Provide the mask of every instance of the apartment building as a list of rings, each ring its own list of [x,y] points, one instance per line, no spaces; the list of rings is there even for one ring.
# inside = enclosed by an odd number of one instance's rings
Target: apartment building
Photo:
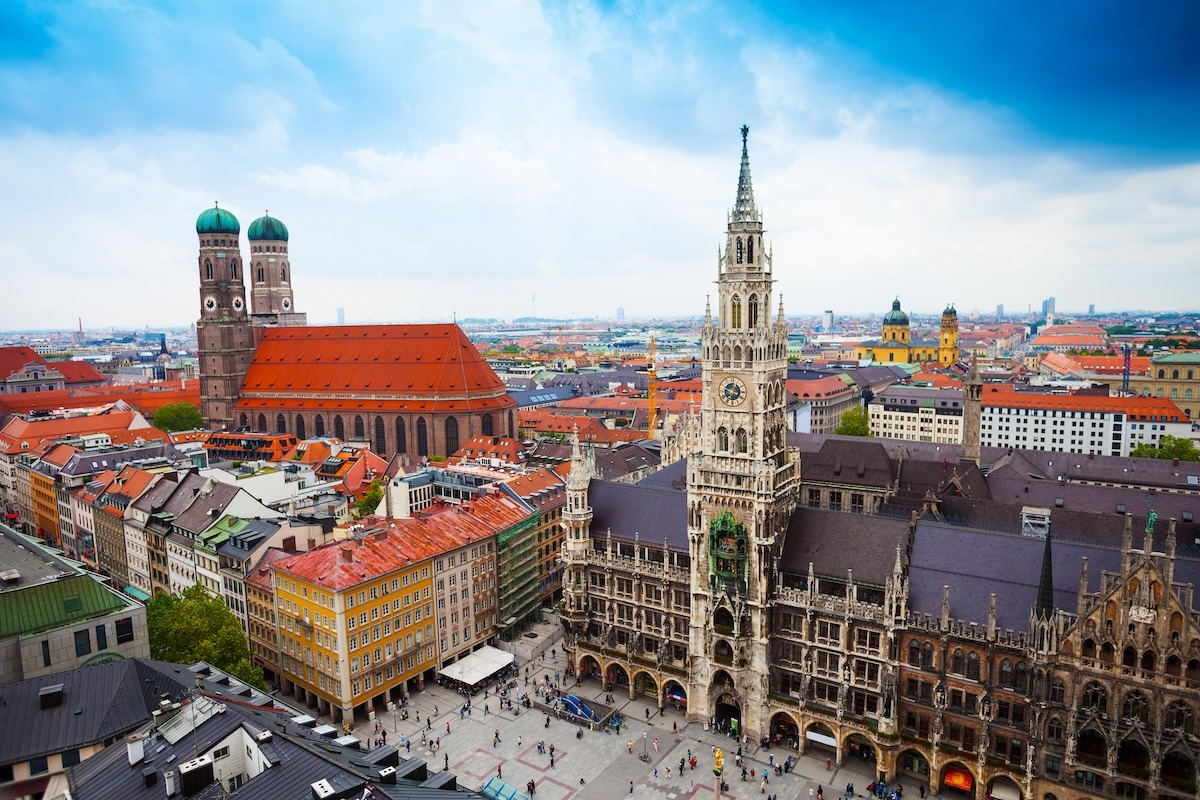
[[[961,444],[964,403],[963,391],[953,389],[934,389],[895,385],[886,388],[871,400],[867,408],[871,435],[891,439]]]

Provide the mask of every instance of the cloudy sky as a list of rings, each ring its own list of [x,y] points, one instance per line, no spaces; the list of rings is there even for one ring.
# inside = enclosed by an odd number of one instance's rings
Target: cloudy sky
[[[188,324],[199,315],[194,218],[216,198],[246,225],[266,209],[289,225],[297,305],[315,323],[332,321],[341,306],[350,322],[538,315],[650,317],[701,313],[736,186],[741,124],[748,124],[755,193],[774,246],[776,277],[789,313],[885,312],[897,294],[908,311],[1025,309],[1054,294],[1060,310],[1200,307],[1200,4],[1185,2],[780,2],[350,2],[15,2],[0,3],[0,275],[6,298],[0,328],[49,328]]]

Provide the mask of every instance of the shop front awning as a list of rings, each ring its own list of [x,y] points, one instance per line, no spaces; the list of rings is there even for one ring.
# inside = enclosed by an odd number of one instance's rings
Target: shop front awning
[[[837,741],[832,737],[809,729],[805,734],[807,739],[818,743],[832,747],[837,747]]]
[[[440,670],[441,676],[458,682],[467,686],[476,686],[515,662],[514,655],[490,646],[485,646],[476,651],[464,656],[456,662],[446,666]]]
[[[996,800],[1021,800],[1021,792],[1015,784],[1004,778],[998,778],[993,782],[990,794]]]

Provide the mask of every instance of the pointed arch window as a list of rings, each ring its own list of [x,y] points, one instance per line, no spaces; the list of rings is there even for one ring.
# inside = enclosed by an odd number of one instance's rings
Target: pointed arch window
[[[743,263],[743,242],[739,237],[736,241],[736,263],[741,264]]]
[[[758,323],[758,319],[759,305],[757,295],[751,295],[748,302],[748,327],[752,329],[757,327]]]
[[[343,419],[340,415],[336,415],[334,419],[334,437],[345,441],[345,427]]]
[[[457,421],[455,417],[448,417],[445,421],[445,451],[448,456],[456,452],[459,448],[459,433]]]
[[[286,281],[286,267],[282,266],[280,268],[280,281]]]
[[[931,643],[927,642],[924,642],[921,647],[921,667],[924,669],[933,669],[933,649]]]
[[[510,410],[508,413],[508,430],[507,435],[512,438],[515,434],[514,419],[514,413]]]
[[[717,438],[717,450],[724,452],[729,450],[729,432],[724,426],[718,429]]]
[[[374,444],[375,452],[382,455],[387,453],[387,448],[385,426],[384,421],[382,417],[377,416],[374,423]]]
[[[974,652],[970,652],[967,657],[966,674],[966,678],[973,680],[979,680],[980,672],[979,656]]]
[[[731,301],[731,323],[730,327],[734,329],[740,329],[742,325],[742,304],[740,298],[735,295]]]
[[[964,651],[960,649],[956,649],[952,654],[951,665],[951,672],[955,674],[961,675],[965,674],[965,655]]]
[[[1092,682],[1085,687],[1082,697],[1082,706],[1086,709],[1095,709],[1102,713],[1107,713],[1107,692],[1101,684]]]
[[[920,643],[915,639],[910,641],[908,649],[908,662],[909,666],[919,668],[921,665],[921,650]]]
[[[265,281],[265,271],[262,264],[258,263],[256,270],[256,282],[261,283]]]
[[[204,265],[205,273],[205,277],[208,281],[213,279],[213,269],[211,261],[206,260]]]
[[[230,266],[230,273],[232,279],[238,279],[238,264],[236,260],[232,260]]]
[[[747,431],[743,428],[738,428],[736,435],[736,452],[741,453],[748,453],[748,436]]]
[[[356,440],[363,440],[365,437],[365,426],[363,418],[360,414],[354,417],[354,435]]]
[[[278,414],[276,420],[276,433],[282,434],[286,433],[286,420],[283,414]]]
[[[402,417],[397,417],[395,425],[396,431],[396,452],[403,453],[407,452],[406,429],[405,422]]]
[[[1148,721],[1149,713],[1149,705],[1144,695],[1138,691],[1133,691],[1126,698],[1122,708],[1122,716],[1127,719],[1136,719],[1142,722]]]
[[[260,432],[267,432],[267,421],[265,415],[260,413],[257,419],[257,425],[256,430]]]
[[[325,434],[325,425],[323,415],[318,414],[314,420],[314,434],[318,437],[323,437]]]
[[[422,417],[417,419],[417,441],[418,455],[425,456],[429,455],[428,433],[426,420]]]
[[[999,682],[1000,686],[1010,688],[1014,685],[1014,671],[1012,662],[1005,660],[1001,662],[999,674]]]
[[[1026,692],[1029,687],[1029,671],[1027,665],[1023,663],[1018,663],[1015,670],[1015,677],[1014,684],[1017,691],[1022,692]]]
[[[295,425],[296,435],[298,439],[302,441],[307,438],[306,433],[306,424],[303,416],[298,415],[296,416]]]
[[[484,435],[489,436],[493,435],[493,418],[491,414],[484,414],[481,419],[481,433]]]
[[[249,420],[246,414],[243,413],[240,417],[240,423],[239,428],[245,429],[249,427]]]

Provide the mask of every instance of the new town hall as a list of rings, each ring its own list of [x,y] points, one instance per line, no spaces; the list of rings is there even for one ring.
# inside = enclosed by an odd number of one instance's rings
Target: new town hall
[[[964,446],[790,435],[785,427],[786,329],[781,302],[773,314],[773,261],[753,194],[744,127],[741,170],[718,273],[717,308],[707,310],[702,334],[704,405],[685,436],[698,452],[634,486],[593,481],[577,448],[564,513],[564,620],[572,669],[630,692],[654,695],[660,704],[685,703],[690,718],[836,761],[859,757],[876,763],[878,774],[920,776],[941,795],[1059,800],[1102,796],[1170,800],[1195,797],[1200,748],[1194,719],[1200,711],[1200,623],[1193,592],[1200,575],[1199,466],[1066,453],[979,449],[981,383],[974,369],[967,381]]]

